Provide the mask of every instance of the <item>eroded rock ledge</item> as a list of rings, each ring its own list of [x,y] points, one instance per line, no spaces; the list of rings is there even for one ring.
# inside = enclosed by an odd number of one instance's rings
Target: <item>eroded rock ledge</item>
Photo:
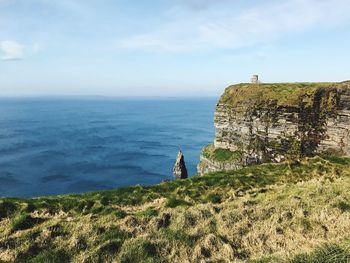
[[[201,174],[223,170],[233,170],[251,164],[270,162],[276,162],[321,154],[350,155],[350,81],[338,83],[289,83],[267,84],[240,84],[231,86],[227,88],[217,104],[214,121],[216,130],[214,144],[203,149],[198,167],[198,173]]]

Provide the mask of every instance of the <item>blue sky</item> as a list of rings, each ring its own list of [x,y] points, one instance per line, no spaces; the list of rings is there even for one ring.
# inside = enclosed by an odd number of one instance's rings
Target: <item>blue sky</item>
[[[125,96],[218,96],[228,84],[248,81],[253,72],[259,74],[263,82],[309,81],[338,81],[350,79],[349,65],[350,61],[350,0],[158,0],[0,0],[0,96],[82,95]]]

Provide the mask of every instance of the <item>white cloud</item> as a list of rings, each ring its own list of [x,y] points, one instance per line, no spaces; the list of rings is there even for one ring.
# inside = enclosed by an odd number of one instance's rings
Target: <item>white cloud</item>
[[[166,12],[167,18],[164,23],[157,26],[151,31],[130,36],[120,41],[120,46],[124,48],[177,52],[223,48],[229,49],[249,46],[264,43],[269,43],[284,36],[316,29],[337,25],[349,20],[350,5],[348,0],[300,0],[270,1],[237,11],[235,0],[223,0],[214,2],[210,0],[190,0],[188,5],[184,5],[182,0],[178,0],[176,5]]]
[[[15,41],[10,40],[6,40],[4,41],[0,41],[0,50],[2,54],[1,59],[4,60],[16,60],[23,59],[24,53],[24,46],[20,44]]]
[[[18,43],[18,42],[11,40],[6,40],[4,41],[0,41],[0,59],[3,60],[7,61],[12,60],[19,60],[24,59],[25,55],[27,56],[31,56],[36,54],[42,51],[44,47],[41,43],[34,43],[31,45],[23,45]]]

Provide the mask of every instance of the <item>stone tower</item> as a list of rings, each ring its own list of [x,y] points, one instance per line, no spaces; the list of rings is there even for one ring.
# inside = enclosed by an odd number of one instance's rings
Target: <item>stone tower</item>
[[[180,150],[177,156],[176,161],[176,162],[173,169],[173,174],[176,179],[184,179],[188,178],[187,168],[186,167],[184,159],[184,156]]]
[[[259,83],[259,79],[258,75],[253,75],[251,79],[251,83],[254,84],[258,84]]]

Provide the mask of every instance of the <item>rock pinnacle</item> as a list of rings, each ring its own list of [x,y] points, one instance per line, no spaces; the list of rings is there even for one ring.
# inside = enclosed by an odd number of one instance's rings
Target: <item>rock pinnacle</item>
[[[184,179],[188,178],[188,175],[184,159],[184,156],[182,152],[180,150],[177,156],[175,164],[173,170],[173,174],[176,179]]]

